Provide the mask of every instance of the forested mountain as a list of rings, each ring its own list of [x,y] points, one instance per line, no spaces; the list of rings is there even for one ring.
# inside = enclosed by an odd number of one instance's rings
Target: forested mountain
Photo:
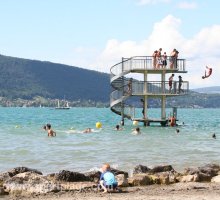
[[[31,99],[36,96],[40,96],[53,99],[57,98],[60,99],[66,98],[66,99],[71,101],[76,100],[88,100],[105,102],[109,102],[109,92],[110,88],[109,81],[109,75],[105,73],[101,73],[76,67],[48,62],[44,62],[40,61],[17,58],[0,55],[0,96],[10,99],[20,98],[25,99]]]
[[[109,74],[94,71],[66,65],[40,61],[12,57],[0,55],[0,105],[5,106],[20,106],[24,105],[33,106],[37,106],[41,105],[46,106],[55,106],[56,102],[56,99],[62,99],[64,98],[69,101],[71,106],[98,106],[102,105],[109,106],[110,86]],[[208,88],[201,88],[191,91],[189,95],[177,97],[167,98],[167,107],[177,106],[180,107],[190,107],[195,108],[199,107],[212,108],[220,108],[220,87],[210,87]],[[148,107],[160,107],[161,103],[159,99],[149,99]],[[141,106],[139,99],[136,106]]]

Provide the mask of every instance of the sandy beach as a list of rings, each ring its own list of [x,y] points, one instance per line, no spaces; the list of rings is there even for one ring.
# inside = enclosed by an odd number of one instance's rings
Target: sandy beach
[[[92,191],[88,192],[80,191],[82,192],[61,192],[42,195],[37,195],[25,197],[18,197],[8,196],[2,197],[2,199],[9,200],[16,200],[21,199],[28,200],[52,200],[56,199],[65,200],[146,200],[144,199],[153,200],[220,200],[220,184],[208,183],[176,183],[178,184],[166,185],[154,185],[142,187],[133,187],[123,188],[123,193],[113,193],[103,194],[99,192]]]

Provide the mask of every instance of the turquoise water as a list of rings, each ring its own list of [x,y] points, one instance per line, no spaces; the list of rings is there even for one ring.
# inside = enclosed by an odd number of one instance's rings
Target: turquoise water
[[[220,109],[179,109],[178,112],[180,123],[184,121],[185,125],[180,127],[180,133],[176,135],[175,128],[168,127],[164,128],[159,126],[151,127],[143,127],[140,123],[142,134],[137,136],[131,135],[131,129],[135,127],[127,120],[123,131],[117,132],[113,130],[115,125],[120,121],[120,117],[114,114],[107,108],[72,108],[69,110],[58,110],[47,108],[0,108],[0,172],[16,166],[26,166],[38,169],[45,173],[56,172],[63,169],[75,171],[85,171],[95,168],[100,167],[103,162],[108,162],[115,167],[129,171],[137,164],[143,164],[149,166],[160,164],[172,164],[177,170],[181,170],[187,166],[197,166],[206,163],[215,162],[219,163],[220,159]],[[42,126],[47,123],[51,123],[53,128],[57,133],[57,137],[51,138],[47,138],[47,133],[43,131]],[[88,127],[94,128],[95,132],[91,134],[82,134],[81,131]],[[149,114],[153,117],[159,115],[160,109],[150,109]],[[103,128],[99,130],[95,129],[95,123],[98,121],[102,122]],[[216,140],[210,136],[215,132],[217,136]],[[167,109],[167,114],[171,111]]]

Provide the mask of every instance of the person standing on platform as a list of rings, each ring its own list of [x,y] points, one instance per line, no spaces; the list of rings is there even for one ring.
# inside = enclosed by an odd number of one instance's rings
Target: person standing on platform
[[[169,78],[169,93],[171,93],[173,82],[174,74],[172,74]]]

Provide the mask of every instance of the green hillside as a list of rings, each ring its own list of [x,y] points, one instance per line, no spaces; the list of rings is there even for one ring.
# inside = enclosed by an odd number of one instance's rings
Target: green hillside
[[[72,101],[80,99],[83,100],[88,100],[104,102],[109,102],[109,92],[110,88],[109,83],[109,75],[105,73],[101,73],[94,71],[88,70],[66,65],[40,61],[17,58],[0,55],[0,96],[10,99],[22,98],[23,99],[31,99],[37,96],[41,96],[47,98],[55,99],[56,98],[63,99],[64,97],[68,100]]]
[[[5,106],[20,106],[24,105],[33,106],[38,106],[40,105],[53,107],[57,105],[56,99],[64,99],[68,100],[71,106],[109,106],[109,101],[110,91],[109,74],[94,71],[66,65],[40,61],[17,58],[0,55],[0,105]],[[219,87],[211,87],[213,88],[208,88],[209,94],[205,93],[200,93],[192,91],[186,96],[167,98],[167,107],[172,107],[172,106],[196,108],[198,107],[211,108],[220,108],[220,94],[212,92],[210,91],[218,91]],[[149,99],[148,107],[160,107],[161,103],[159,99]],[[135,100],[136,104],[137,107],[141,106],[139,100]],[[207,88],[200,88],[199,91],[207,91]]]

